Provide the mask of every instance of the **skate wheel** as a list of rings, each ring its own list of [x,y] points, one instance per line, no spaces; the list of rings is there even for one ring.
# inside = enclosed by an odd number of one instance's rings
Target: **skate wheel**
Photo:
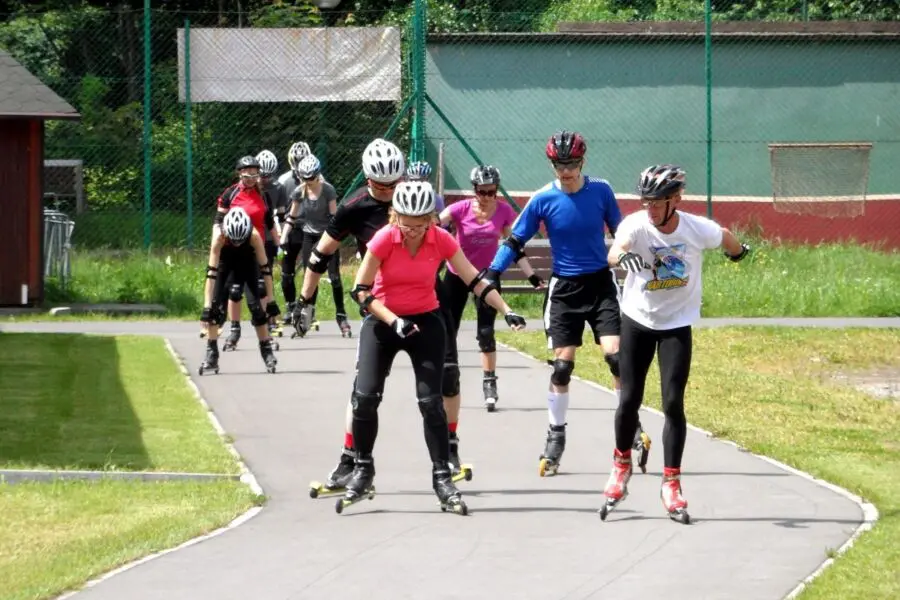
[[[447,505],[445,504],[440,504],[440,508],[442,512],[446,513],[448,509]]]
[[[218,375],[219,373],[219,369],[218,367],[214,369],[214,373]]]
[[[319,490],[315,487],[311,487],[309,491],[309,497],[312,499],[317,499],[319,495]]]
[[[646,474],[647,473],[647,469],[645,464],[640,464],[639,467],[641,470],[642,474]]]
[[[551,476],[556,474],[558,469],[558,464],[554,464],[546,458],[541,458],[539,465],[539,476],[544,477]]]
[[[267,368],[267,372],[270,374],[274,374],[276,373],[276,369],[273,365],[273,367],[269,367]]]
[[[605,521],[609,513],[609,511],[608,506],[605,504],[600,508],[599,513],[601,520],[601,521]]]
[[[204,373],[204,369],[201,365],[198,370],[198,373],[201,377]]]
[[[468,508],[466,504],[464,503],[460,503],[457,510],[458,514],[462,515],[463,516],[467,516],[468,514]]]
[[[341,514],[343,510],[344,506],[344,502],[343,499],[338,499],[336,502],[335,506],[335,510],[337,514]]]
[[[465,469],[464,473],[465,473],[464,477],[467,482],[471,481],[473,477],[473,470],[469,468],[470,469]]]
[[[277,342],[275,342],[274,345],[274,350],[276,351],[280,351],[280,344]]]

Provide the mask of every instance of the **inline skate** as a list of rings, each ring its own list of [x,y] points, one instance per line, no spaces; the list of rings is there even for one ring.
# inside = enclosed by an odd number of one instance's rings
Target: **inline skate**
[[[483,388],[484,402],[487,412],[494,412],[496,409],[496,404],[499,399],[497,388],[497,377],[493,371],[486,371],[483,380]]]
[[[343,338],[352,338],[352,330],[346,314],[342,313],[336,313],[336,321],[339,327]]]
[[[470,464],[462,464],[459,455],[459,438],[455,432],[450,432],[449,437],[449,453],[450,457],[449,464],[451,471],[453,483],[463,480],[471,481],[473,476],[473,470]]]
[[[355,462],[352,474],[346,485],[346,491],[344,497],[340,498],[336,501],[335,508],[337,514],[341,514],[345,508],[359,502],[364,499],[372,500],[375,495],[375,489],[373,484],[375,473],[374,463],[371,454],[367,456],[358,456]]]
[[[212,371],[217,375],[219,372],[219,352],[216,340],[207,340],[207,348],[205,357],[199,368],[198,373],[202,376],[207,371]]]
[[[664,468],[663,479],[660,494],[661,499],[670,519],[685,525],[690,524],[690,517],[686,509],[688,504],[683,498],[680,480],[681,474],[680,468]]]
[[[648,434],[643,430],[642,425],[638,422],[638,428],[635,435],[632,448],[633,449],[632,456],[636,465],[640,468],[642,473],[647,473],[647,464],[649,457],[651,442]]]
[[[448,511],[465,516],[468,514],[468,509],[453,481],[450,470],[445,466],[436,463],[433,467],[432,479],[434,491],[438,498],[442,513]]]
[[[223,352],[232,351],[236,350],[237,345],[241,337],[241,325],[239,321],[232,321],[229,333],[223,345]]]
[[[604,503],[599,510],[600,518],[605,521],[609,513],[628,497],[628,483],[633,473],[631,450],[622,453],[617,448],[614,452],[614,457],[613,468],[604,491],[605,499]]]
[[[344,447],[338,464],[329,474],[325,482],[313,481],[310,484],[309,496],[314,499],[320,496],[327,496],[344,492],[354,470],[356,452],[351,448]]]
[[[540,477],[548,476],[552,476],[557,474],[561,458],[565,449],[566,435],[566,425],[551,425],[548,430],[545,449],[543,453],[540,457],[539,470]]]
[[[273,340],[269,339],[259,341],[260,353],[266,367],[267,373],[276,373],[277,358],[275,356],[273,348]]]

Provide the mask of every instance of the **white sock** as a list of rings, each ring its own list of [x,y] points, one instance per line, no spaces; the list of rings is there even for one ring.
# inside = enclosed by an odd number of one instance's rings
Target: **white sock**
[[[548,394],[548,405],[549,421],[550,425],[562,425],[566,424],[566,419],[569,402],[569,393],[555,393],[551,391]]]

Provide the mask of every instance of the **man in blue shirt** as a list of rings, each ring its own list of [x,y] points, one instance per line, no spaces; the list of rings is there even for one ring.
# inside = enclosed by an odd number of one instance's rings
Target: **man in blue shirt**
[[[556,474],[565,446],[566,415],[569,403],[568,386],[574,369],[576,349],[581,346],[585,323],[590,326],[596,343],[601,345],[614,380],[617,396],[620,389],[618,359],[620,316],[614,275],[608,266],[604,224],[613,236],[622,218],[613,190],[607,181],[582,174],[587,145],[580,133],[563,130],[555,133],[547,142],[546,153],[558,178],[537,191],[529,201],[514,224],[510,236],[499,249],[486,275],[495,282],[509,266],[523,256],[526,243],[537,233],[543,222],[551,244],[553,270],[544,304],[544,324],[549,346],[554,352],[548,397],[549,429],[539,471],[542,476]],[[638,455],[638,462],[645,462],[646,458]],[[644,447],[649,449],[649,437]]]

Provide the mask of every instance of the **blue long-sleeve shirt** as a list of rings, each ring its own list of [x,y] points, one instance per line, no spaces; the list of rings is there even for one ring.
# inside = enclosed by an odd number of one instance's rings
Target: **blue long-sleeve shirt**
[[[551,182],[533,195],[512,226],[512,235],[524,246],[537,232],[542,221],[550,238],[553,260],[553,273],[562,276],[574,276],[596,272],[608,266],[604,224],[614,233],[623,218],[609,182],[598,178],[586,177],[585,185],[576,193],[568,194],[560,190],[556,182]],[[515,259],[515,253],[507,245],[501,245],[489,269],[503,273]]]

